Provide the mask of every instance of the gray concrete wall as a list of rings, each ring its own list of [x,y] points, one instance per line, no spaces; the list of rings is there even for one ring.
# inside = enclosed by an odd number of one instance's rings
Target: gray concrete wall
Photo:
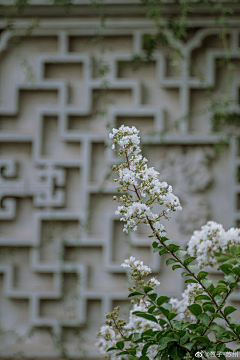
[[[114,214],[116,203],[112,202],[112,195],[117,194],[110,168],[117,160],[109,145],[108,133],[110,128],[124,125],[134,125],[140,129],[145,155],[161,174],[161,179],[169,182],[182,203],[183,211],[172,215],[172,219],[166,225],[169,237],[184,247],[193,232],[211,219],[222,223],[226,229],[240,221],[239,204],[239,184],[235,176],[240,163],[238,138],[232,136],[227,146],[217,151],[213,144],[222,142],[228,129],[213,133],[210,122],[209,99],[206,95],[206,88],[211,87],[213,99],[222,98],[226,89],[226,68],[217,66],[217,60],[227,57],[219,37],[222,28],[215,27],[215,19],[202,16],[189,20],[191,35],[186,43],[179,43],[185,58],[173,66],[173,51],[166,46],[157,48],[153,55],[153,61],[135,70],[131,62],[133,55],[143,53],[143,36],[153,30],[152,23],[141,14],[136,17],[122,16],[106,19],[106,26],[102,29],[103,39],[94,43],[99,20],[96,16],[83,17],[78,7],[79,15],[42,17],[30,35],[25,30],[33,21],[24,16],[14,21],[14,31],[6,30],[1,33],[0,46],[0,227],[0,353],[1,359],[13,359],[15,354],[22,354],[23,358],[46,359],[62,359],[67,351],[73,358],[100,358],[94,346],[95,334],[104,320],[104,314],[119,304],[125,317],[130,306],[126,300],[128,284],[126,273],[120,265],[127,256],[132,255],[143,260],[151,267],[161,282],[160,293],[178,297],[185,288],[179,272],[172,273],[151,250],[151,242],[145,228],[140,228],[139,232],[125,236],[122,232],[123,225]],[[239,40],[239,18],[232,17],[228,31],[229,55],[235,66],[229,92],[233,101],[231,111],[239,114],[240,63]],[[235,305],[240,298],[237,291],[234,299]]]

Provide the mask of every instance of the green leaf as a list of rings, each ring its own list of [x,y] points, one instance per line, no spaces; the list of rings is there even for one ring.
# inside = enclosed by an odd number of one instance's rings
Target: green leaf
[[[200,281],[205,278],[206,278],[206,277],[209,273],[205,271],[200,271],[197,276],[197,279]]]
[[[213,290],[212,295],[214,297],[219,294],[223,292],[226,292],[227,294],[228,290],[226,286],[222,286],[222,284],[219,285]]]
[[[168,320],[170,320],[170,321],[176,317],[178,315],[176,313],[172,312],[170,312],[168,316]]]
[[[159,255],[162,256],[162,255],[167,253],[168,255],[169,253],[169,251],[168,250],[164,248],[164,250],[163,248],[160,252],[159,250]]]
[[[170,311],[171,311],[172,307],[172,305],[168,303],[164,303],[162,306],[162,308],[164,308]]]
[[[178,262],[178,260],[171,258],[169,258],[166,262],[166,264],[167,266],[173,263]]]
[[[167,321],[163,319],[160,319],[159,322],[160,325],[162,326],[168,323],[167,322]]]
[[[147,293],[149,294],[147,294],[149,298],[153,301],[155,301],[157,297],[157,290],[155,289],[149,292]]]
[[[207,288],[209,288],[212,284],[212,280],[207,279],[203,279],[202,282],[203,285]]]
[[[167,241],[168,240],[170,240],[168,238],[163,236],[164,237],[160,237],[160,241],[163,243]]]
[[[230,283],[229,285],[230,289],[236,288],[235,287],[239,284],[236,283]]]
[[[202,300],[210,300],[211,302],[211,298],[209,296],[202,294],[203,295],[199,295],[195,297],[195,301]]]
[[[124,347],[124,342],[122,341],[120,341],[116,343],[116,347],[120,350],[122,350]]]
[[[232,272],[237,275],[240,276],[240,266],[235,266],[232,268]]]
[[[172,253],[177,251],[180,247],[180,246],[174,244],[170,244],[168,247],[169,251]]]
[[[226,281],[230,283],[234,283],[235,282],[235,278],[233,274],[229,274],[231,275],[227,275],[224,277]]]
[[[214,313],[215,311],[215,310],[214,306],[213,306],[209,304],[204,305],[203,303],[203,307],[204,311],[210,311],[208,312]]]
[[[152,287],[148,286],[144,286],[142,287],[145,293],[149,293],[150,291],[154,290]]]
[[[115,347],[111,347],[106,351],[108,352],[113,350],[117,350],[119,349]]]
[[[187,258],[184,262],[184,265],[187,266],[193,261],[197,258],[195,257],[191,257]]]
[[[173,271],[178,268],[184,268],[180,265],[173,265],[172,268]]]
[[[176,256],[179,258],[180,258],[184,257],[187,253],[188,252],[181,249],[180,249],[176,252]]]
[[[160,306],[171,298],[168,297],[166,296],[160,296],[157,300],[157,305]]]
[[[172,240],[170,239],[167,240],[163,243],[167,246],[171,244],[172,244]]]
[[[189,276],[194,276],[194,274],[192,273],[186,272],[182,272],[181,275],[182,277]]]
[[[169,342],[176,342],[177,340],[171,337],[161,337],[159,340],[159,344],[158,351],[161,350],[165,349],[168,345]]]
[[[195,337],[194,337],[190,340],[195,341],[197,341],[203,343],[209,344],[210,342],[210,341],[207,337],[203,336],[197,336]]]
[[[224,308],[224,314],[226,318],[230,313],[231,313],[235,311],[237,311],[235,310],[237,309],[232,306],[228,306]]]
[[[237,256],[238,255],[240,251],[239,252],[239,247],[235,245],[232,245],[230,248],[230,252],[233,256]]]
[[[224,319],[224,318],[221,314],[217,313],[213,313],[215,314],[210,315],[215,318],[219,318]]]
[[[138,295],[144,295],[146,294],[142,291],[135,291],[131,293],[127,296],[130,297],[132,297]]]
[[[169,312],[171,312],[167,309],[163,307],[160,307],[161,312],[164,316],[168,318]]]
[[[127,296],[130,297],[138,295],[145,295],[145,293],[143,291],[137,290],[132,292]]]
[[[155,316],[142,312],[138,311],[134,311],[136,312],[133,312],[133,314],[139,317],[141,317],[154,322],[157,323],[158,323],[158,321],[155,317]]]
[[[218,256],[217,258],[217,262],[224,262],[232,258],[231,256],[225,255],[221,254],[223,255]]]
[[[184,347],[188,349],[189,350],[191,350],[194,344],[194,342],[190,342],[186,344],[184,344]]]
[[[186,331],[184,335],[180,338],[180,344],[183,345],[186,343],[189,337],[189,335],[187,331]]]
[[[192,265],[191,263],[189,266],[188,264],[188,269],[193,273],[195,273],[198,269],[198,265],[196,264]]]
[[[159,252],[160,251],[166,248],[163,247],[165,246],[159,246],[155,248],[154,247],[153,253]]]
[[[223,352],[225,350],[226,346],[224,343],[219,343],[216,348],[216,352]]]
[[[200,321],[204,323],[205,326],[207,326],[210,320],[210,317],[205,313],[203,313],[197,316],[197,317]]]
[[[196,280],[192,279],[187,279],[189,280],[185,280],[185,283],[198,283]]]
[[[240,335],[240,325],[238,325],[236,329],[237,336],[238,335]]]
[[[193,315],[197,316],[201,314],[202,312],[201,306],[198,304],[193,304],[189,306],[188,307],[188,308]]]

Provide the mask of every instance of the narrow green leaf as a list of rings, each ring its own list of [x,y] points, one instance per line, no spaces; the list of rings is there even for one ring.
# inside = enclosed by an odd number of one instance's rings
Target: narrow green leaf
[[[134,312],[133,313],[133,314],[139,317],[141,317],[148,320],[152,321],[156,323],[158,323],[158,321],[155,317],[155,316],[142,312],[136,311]]]
[[[202,294],[203,295],[199,295],[195,297],[195,301],[202,300],[210,300],[211,302],[211,298],[209,296]]]

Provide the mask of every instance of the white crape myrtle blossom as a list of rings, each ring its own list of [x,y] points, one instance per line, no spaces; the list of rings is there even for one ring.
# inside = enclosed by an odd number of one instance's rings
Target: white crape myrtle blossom
[[[222,225],[217,223],[213,221],[209,221],[206,225],[202,226],[200,231],[195,230],[188,244],[188,255],[197,257],[196,261],[197,261],[200,269],[206,266],[216,266],[217,262],[216,253],[225,253],[226,250],[233,245],[240,245],[240,230],[236,228],[232,228],[227,231],[225,231]]]
[[[164,227],[160,222],[162,217],[168,219],[168,214],[172,211],[178,211],[182,210],[178,197],[174,195],[172,187],[165,182],[160,182],[159,178],[159,173],[152,167],[148,168],[147,163],[148,160],[141,155],[139,131],[134,126],[130,127],[122,125],[119,129],[113,129],[109,136],[113,140],[113,144],[112,148],[115,149],[116,144],[120,145],[119,156],[125,158],[124,162],[118,166],[114,165],[113,170],[118,174],[119,178],[114,180],[120,184],[118,191],[121,192],[131,191],[135,193],[135,200],[132,195],[120,197],[119,201],[124,205],[118,207],[115,214],[121,216],[120,220],[125,222],[123,231],[128,232],[130,229],[136,231],[138,223],[145,223],[151,226],[159,236],[164,231]],[[152,212],[152,206],[157,203],[166,207],[158,214]],[[117,196],[113,198],[117,201]],[[143,202],[144,198],[147,201]]]
[[[141,300],[139,304],[135,303],[129,315],[129,321],[122,329],[126,337],[127,337],[136,332],[141,333],[147,330],[151,329],[154,331],[158,330],[162,330],[160,325],[145,319],[137,317],[132,313],[136,311],[147,312],[149,306],[151,304],[147,301],[143,301]],[[98,332],[99,339],[95,345],[98,347],[101,354],[104,358],[113,360],[128,359],[128,357],[122,356],[120,357],[115,355],[120,351],[111,351],[111,353],[107,353],[107,350],[111,347],[115,347],[117,342],[121,340],[121,336],[113,330],[111,326],[105,325],[100,328],[99,334]],[[158,345],[151,345],[148,350],[148,356],[150,360],[153,360],[157,353]],[[142,356],[141,352],[144,345],[144,343],[139,345],[136,355],[138,357]],[[128,347],[130,346],[130,342],[125,342],[125,346]],[[160,318],[160,316],[156,316],[156,318]]]
[[[135,271],[137,271],[140,277],[141,276],[146,276],[152,272],[152,269],[143,264],[143,261],[137,260],[135,260],[135,257],[131,256],[130,259],[127,259],[123,261],[125,262],[121,264],[122,267],[127,268],[131,268],[132,272]]]
[[[117,329],[110,325],[103,325],[97,335],[99,338],[96,344],[95,344],[99,349],[103,359],[109,359],[113,360],[128,359],[128,357],[123,356],[119,357],[115,355],[119,352],[114,350],[109,353],[106,351],[111,347],[115,347],[117,342],[121,340],[121,336],[122,335],[128,337],[132,334],[137,332],[139,334],[147,330],[152,329],[153,331],[162,330],[162,327],[158,324],[154,322],[137,316],[133,314],[136,311],[145,312],[147,313],[149,308],[152,304],[148,300],[144,299],[141,299],[134,304],[132,310],[130,310],[129,316],[128,323],[121,327],[121,334],[117,330]],[[135,259],[132,255],[129,259],[124,260],[124,262],[121,266],[125,268],[131,268],[131,277],[135,279],[136,273],[142,277],[146,276],[152,272],[152,269],[143,264],[143,262]],[[150,360],[153,360],[157,353],[158,345],[153,345],[148,348],[148,356]],[[154,278],[151,278],[148,282],[148,284],[155,288],[160,285],[160,282]],[[140,343],[136,353],[136,357],[139,357],[143,354],[141,353],[145,343]],[[125,347],[131,346],[131,343],[126,341],[125,343]],[[161,315],[156,315],[156,319],[160,319]],[[108,320],[111,316],[107,316]]]
[[[195,297],[199,295],[204,293],[203,289],[202,289],[201,285],[197,284],[193,283],[195,284],[188,284],[187,287],[182,294],[182,300],[179,300],[175,298],[170,298],[169,302],[172,306],[172,311],[176,312],[178,315],[179,319],[183,320],[187,320],[189,319],[191,321],[195,320],[195,316],[189,311],[188,306],[189,306],[196,302],[194,301]]]

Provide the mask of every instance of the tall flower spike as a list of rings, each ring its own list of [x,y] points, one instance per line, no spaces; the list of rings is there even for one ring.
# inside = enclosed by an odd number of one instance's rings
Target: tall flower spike
[[[171,211],[178,211],[182,210],[178,197],[173,194],[172,187],[165,182],[160,182],[158,178],[159,174],[153,167],[149,168],[146,164],[148,160],[141,155],[139,132],[134,126],[130,127],[122,125],[119,129],[113,129],[109,136],[113,141],[112,147],[114,150],[116,144],[120,147],[118,155],[124,158],[123,163],[118,166],[114,165],[113,170],[118,174],[119,179],[114,180],[119,183],[118,191],[121,192],[131,191],[135,193],[135,198],[131,195],[127,197],[125,195],[118,200],[124,205],[119,206],[115,214],[121,216],[120,220],[126,222],[123,231],[127,232],[131,229],[136,231],[138,223],[145,223],[153,228],[158,235],[164,231],[164,226],[159,222],[163,216],[167,220]],[[152,212],[152,207],[154,204],[165,205],[164,209],[158,214]]]

